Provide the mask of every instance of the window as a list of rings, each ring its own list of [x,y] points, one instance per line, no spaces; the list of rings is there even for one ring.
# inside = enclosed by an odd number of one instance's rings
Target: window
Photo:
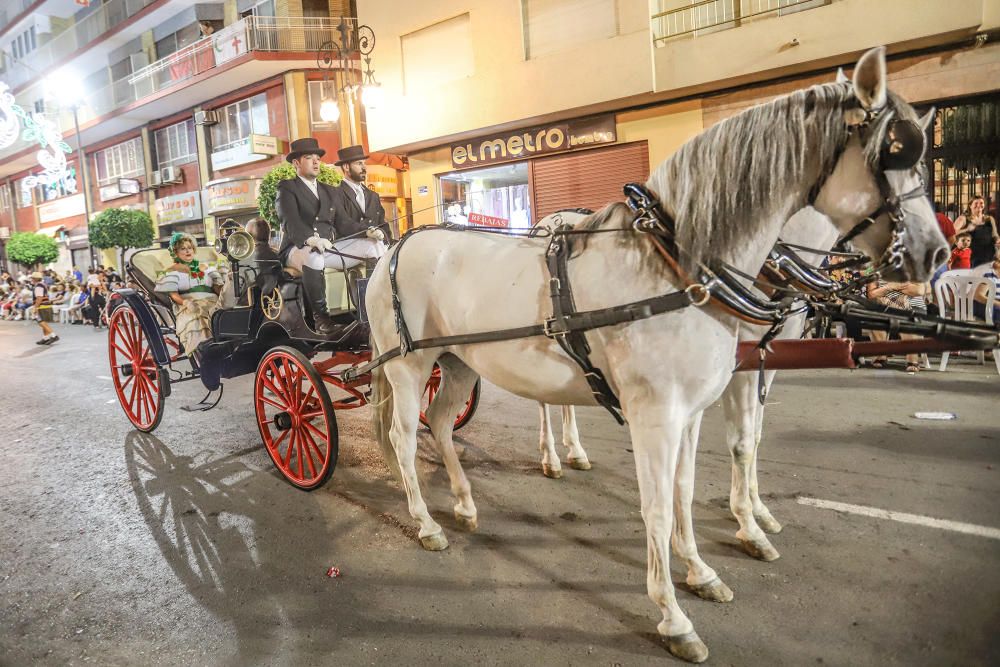
[[[34,199],[39,203],[47,202],[56,199],[78,193],[78,183],[76,175],[76,169],[74,165],[69,165],[66,170],[62,178],[50,184],[45,184],[41,183],[35,186],[34,191],[35,196]]]
[[[98,152],[95,156],[99,185],[107,185],[117,181],[121,177],[132,177],[140,175],[144,172],[141,138],[137,137]]]
[[[12,200],[10,187],[8,183],[2,183],[0,186],[0,213],[6,213],[10,211]]]
[[[266,94],[262,93],[219,109],[220,117],[220,122],[212,126],[212,134],[213,150],[217,151],[227,148],[247,139],[251,133],[269,135],[268,110],[266,100]]]
[[[525,58],[529,59],[582,46],[586,42],[609,38],[618,34],[615,0],[522,0],[522,8],[525,54]]]
[[[472,76],[474,72],[474,61],[470,25],[470,15],[467,13],[405,35],[401,36],[404,86],[407,94],[428,87],[433,87],[451,81]]]
[[[155,131],[154,140],[157,162],[159,168],[187,163],[195,160],[197,153],[194,121],[190,119]]]
[[[336,127],[338,123],[330,123],[321,119],[320,110],[323,100],[328,97],[332,99],[336,100],[336,85],[334,81],[309,81],[308,84],[310,115],[310,121],[313,126],[326,130]]]
[[[274,0],[262,0],[248,9],[240,13],[240,18],[245,18],[249,16],[258,16],[271,17],[276,16],[274,8]]]
[[[23,208],[32,206],[33,202],[32,195],[32,189],[26,185],[26,179],[21,179],[16,182],[16,187],[18,208]]]
[[[11,43],[11,52],[15,59],[20,59],[36,49],[37,43],[36,28],[33,26],[17,36]]]
[[[195,22],[161,39],[156,42],[156,55],[159,60],[193,43],[202,37],[199,22]]]
[[[45,107],[44,98],[40,98],[35,100],[33,104],[34,111],[39,114],[45,114]]]

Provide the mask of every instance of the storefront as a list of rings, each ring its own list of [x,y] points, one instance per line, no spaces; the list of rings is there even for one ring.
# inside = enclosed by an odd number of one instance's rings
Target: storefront
[[[582,207],[596,209],[621,196],[621,186],[630,181],[645,181],[649,172],[648,148],[645,141],[618,144],[614,114],[561,122],[477,139],[450,146],[451,164],[455,171],[436,175],[441,221],[502,228],[528,228],[544,216],[561,209]]]
[[[215,241],[215,231],[217,224],[230,219],[242,226],[254,218],[260,217],[257,201],[262,179],[255,177],[235,177],[237,178],[220,179],[210,182],[202,192],[202,199],[205,215],[205,241],[210,244]]]
[[[37,232],[48,236],[58,242],[59,256],[50,266],[60,274],[77,266],[83,268],[91,266],[89,243],[85,221],[86,207],[83,194],[81,193],[52,200],[36,207],[40,227]],[[73,253],[74,247],[84,252]],[[77,260],[82,260],[83,264],[78,264]]]
[[[200,241],[205,241],[205,231],[202,222],[202,210],[201,193],[196,190],[157,198],[154,203],[155,217],[158,230],[158,241],[162,247],[166,247],[172,234],[176,232],[182,232],[190,234]]]

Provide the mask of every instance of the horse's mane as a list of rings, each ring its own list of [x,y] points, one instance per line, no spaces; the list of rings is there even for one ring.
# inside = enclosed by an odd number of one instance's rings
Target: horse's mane
[[[787,204],[787,195],[798,190],[798,201],[791,202],[793,212],[807,205],[811,187],[831,172],[850,135],[843,114],[854,102],[853,86],[844,82],[813,86],[751,108],[722,121],[688,141],[653,172],[645,185],[658,196],[664,208],[675,220],[679,245],[686,249],[688,264],[704,262],[710,265],[722,258],[731,258],[778,206]],[[908,104],[890,92],[888,104],[893,113],[881,113],[866,131],[865,158],[873,168],[877,166],[881,144],[892,118],[916,119],[916,114]],[[621,207],[611,206],[580,223],[579,229],[597,229],[622,212]]]

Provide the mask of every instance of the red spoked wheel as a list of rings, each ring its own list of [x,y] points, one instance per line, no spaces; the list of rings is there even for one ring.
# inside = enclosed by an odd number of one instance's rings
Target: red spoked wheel
[[[287,481],[298,488],[309,491],[323,485],[335,469],[339,450],[336,418],[330,398],[321,376],[312,363],[297,349],[282,346],[270,350],[259,363],[255,379],[254,397],[256,417],[261,436],[270,457]]]
[[[158,368],[152,355],[149,338],[141,326],[133,310],[126,306],[119,306],[112,313],[109,324],[108,341],[109,359],[112,378],[119,401],[126,415],[135,428],[144,432],[152,432],[162,420],[164,405],[164,383],[168,381],[162,370]]]
[[[421,410],[419,418],[422,425],[429,428],[429,424],[425,413],[441,386],[442,378],[440,367],[435,363],[430,377],[425,388],[421,403]],[[466,403],[462,407],[455,420],[454,430],[459,430],[469,422],[477,409],[481,390],[481,382],[477,380]]]

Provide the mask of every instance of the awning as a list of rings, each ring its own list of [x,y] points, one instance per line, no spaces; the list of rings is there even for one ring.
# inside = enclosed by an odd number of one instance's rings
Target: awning
[[[42,234],[51,238],[55,238],[57,234],[61,231],[65,229],[65,225],[57,225],[52,227],[44,228],[39,229],[37,233]]]

